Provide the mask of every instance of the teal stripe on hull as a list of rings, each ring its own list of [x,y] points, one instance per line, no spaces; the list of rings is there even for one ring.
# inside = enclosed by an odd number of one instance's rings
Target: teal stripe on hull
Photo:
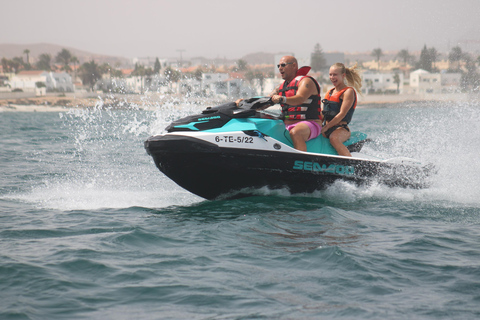
[[[230,132],[256,130],[260,131],[264,135],[270,136],[287,145],[293,147],[292,141],[288,132],[285,128],[283,121],[278,120],[255,118],[237,118],[229,121],[227,124],[220,128],[206,130],[203,132],[210,132],[214,133],[221,132],[223,133]],[[307,152],[329,154],[336,155],[337,153],[330,143],[328,139],[320,135],[320,136],[307,142]],[[343,144],[347,146],[368,138],[366,134],[361,132],[352,132],[351,138]]]

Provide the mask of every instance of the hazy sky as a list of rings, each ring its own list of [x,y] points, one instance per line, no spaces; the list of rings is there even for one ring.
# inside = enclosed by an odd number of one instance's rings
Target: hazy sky
[[[181,49],[183,57],[203,56],[210,58],[224,57],[236,59],[253,52],[294,52],[297,56],[308,55],[319,42],[324,51],[371,51],[378,47],[385,51],[407,49],[412,52],[421,50],[424,44],[443,52],[458,44],[465,50],[471,47],[480,48],[480,0],[343,0],[339,1],[309,0],[244,0],[240,1],[218,0],[195,1],[191,0],[32,0],[0,0],[0,43],[30,44],[44,42],[75,48],[95,53],[128,57],[178,57]]]

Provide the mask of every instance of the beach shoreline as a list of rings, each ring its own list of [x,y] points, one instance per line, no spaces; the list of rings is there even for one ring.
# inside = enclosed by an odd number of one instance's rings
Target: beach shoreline
[[[162,94],[149,92],[144,94],[99,94],[86,97],[66,96],[47,96],[24,98],[2,98],[0,95],[0,112],[34,112],[65,111],[71,109],[87,109],[91,108],[108,109],[125,109],[134,106],[139,109],[150,110],[155,110],[160,105],[168,103],[179,105],[183,103],[196,104],[201,104],[205,102],[220,104],[226,102],[226,100],[211,98],[187,98],[184,96],[176,94]]]
[[[192,101],[199,104],[208,101],[213,101],[219,104],[230,101],[226,99],[190,98],[173,94],[169,95],[152,93],[148,93],[143,95],[101,94],[95,97],[55,96],[47,96],[27,98],[16,98],[2,99],[0,96],[0,112],[49,112],[68,111],[69,109],[98,108],[123,109],[129,106],[134,105],[140,109],[149,110],[154,110],[160,105],[168,102],[180,105],[184,101]],[[358,96],[358,107],[378,107],[387,105],[396,106],[410,102],[438,102],[461,101],[465,102],[472,101],[480,101],[480,94],[462,93],[457,93],[453,94],[434,94],[412,95],[368,95]]]

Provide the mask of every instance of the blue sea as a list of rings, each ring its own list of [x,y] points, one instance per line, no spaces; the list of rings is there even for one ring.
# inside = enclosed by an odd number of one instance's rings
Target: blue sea
[[[292,195],[286,190],[261,190],[258,196],[234,200],[207,201],[184,190],[164,176],[145,152],[143,142],[148,136],[163,132],[168,123],[180,117],[200,111],[209,104],[159,103],[152,101],[153,110],[145,111],[132,104],[116,110],[100,105],[90,109],[73,109],[62,112],[0,112],[0,319],[479,319],[480,312],[480,103],[410,102],[393,105],[359,106],[350,127],[368,134],[373,141],[364,147],[364,153],[382,157],[406,156],[433,164],[437,171],[426,189],[403,189],[374,184],[358,186],[339,181],[327,189],[312,194]]]

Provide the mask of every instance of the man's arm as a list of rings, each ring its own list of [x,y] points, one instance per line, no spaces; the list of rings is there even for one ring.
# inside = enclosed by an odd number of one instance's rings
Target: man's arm
[[[319,94],[316,86],[312,79],[308,77],[303,78],[298,85],[297,94],[289,98],[288,96],[286,104],[294,106],[303,104],[311,95]],[[277,94],[272,96],[272,101],[275,103],[279,103],[282,97]]]
[[[281,86],[277,86],[269,95],[271,97],[275,96],[273,95],[278,95],[279,93],[279,87]]]

